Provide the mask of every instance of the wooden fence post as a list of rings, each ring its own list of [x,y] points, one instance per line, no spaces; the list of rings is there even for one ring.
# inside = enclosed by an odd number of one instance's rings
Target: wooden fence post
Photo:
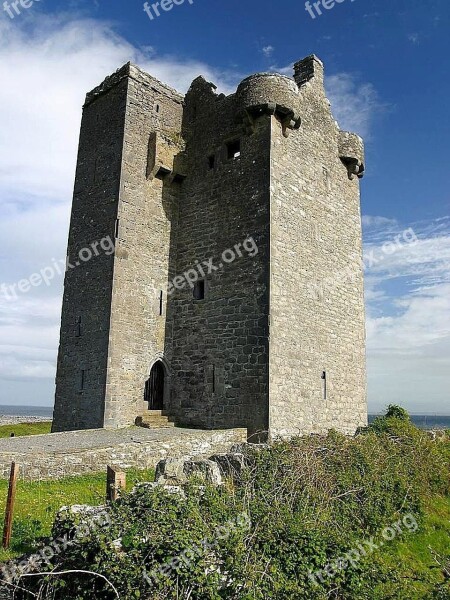
[[[120,471],[113,467],[107,466],[107,491],[106,495],[107,501],[114,502],[118,499],[119,495],[119,490],[125,490],[126,486],[126,472]]]
[[[14,509],[16,494],[17,481],[19,469],[19,467],[14,461],[11,465],[8,493],[5,515],[3,538],[2,545],[4,549],[8,549],[10,545],[12,532]]]

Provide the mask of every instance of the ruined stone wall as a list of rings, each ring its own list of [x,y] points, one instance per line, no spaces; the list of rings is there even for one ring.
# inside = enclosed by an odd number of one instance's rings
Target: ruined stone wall
[[[53,426],[54,431],[58,431],[102,427],[104,423],[106,372],[108,353],[111,297],[114,256],[110,252],[106,253],[97,246],[98,255],[85,262],[79,260],[78,255],[80,251],[109,236],[113,241],[118,204],[127,90],[127,80],[123,70],[114,76],[114,87],[98,88],[93,95],[88,95],[82,120],[68,248],[68,258],[73,267],[66,272],[56,384],[56,396]]]
[[[104,445],[98,443],[77,448],[64,448],[68,441],[64,434],[35,436],[30,446],[30,441],[26,450],[13,447],[18,445],[5,440],[10,448],[6,449],[4,443],[0,449],[0,479],[8,479],[12,461],[19,465],[19,476],[21,480],[34,481],[105,472],[108,465],[122,469],[154,469],[160,460],[168,457],[181,458],[207,457],[213,454],[229,451],[233,445],[247,442],[247,432],[244,428],[224,431],[202,431],[184,430],[160,431],[152,437],[148,430],[131,429],[127,442],[120,441],[125,432],[110,432],[114,435],[121,433],[116,442],[112,441]],[[98,432],[82,432],[86,436],[93,436]]]
[[[339,156],[339,130],[332,116],[323,88],[323,67],[317,59],[311,58],[298,66],[302,72],[309,71],[305,79],[299,73],[302,126],[285,138],[280,122],[273,118],[271,153],[271,289],[270,368],[270,427],[273,435],[321,432],[334,428],[350,434],[367,421],[365,359],[365,337],[359,186],[357,177],[350,181],[348,169]],[[326,380],[321,379],[325,370]]]
[[[180,138],[182,111],[182,96],[132,65],[129,72],[118,224],[111,319],[110,346],[106,392],[105,427],[119,427],[132,424],[144,408],[144,390],[152,362],[164,353],[167,333],[167,345],[170,345],[171,332],[166,333],[167,299],[167,285],[175,266],[170,264],[171,256],[172,231],[177,221],[178,200],[180,184],[172,181],[171,176],[163,180],[156,176],[161,166],[172,171],[174,158],[182,149]],[[163,291],[162,312],[160,316],[160,295]]]
[[[244,135],[242,124],[236,121],[236,105],[234,96],[217,96],[211,86],[199,77],[187,95],[182,134],[186,140],[187,179],[182,184],[177,235],[177,273],[181,274],[211,258],[218,270],[206,275],[206,295],[204,300],[195,300],[190,286],[175,291],[169,301],[169,316],[173,331],[171,398],[170,411],[181,424],[212,428],[241,426],[248,427],[250,433],[267,429],[268,409],[268,263],[269,207],[269,152],[270,118],[263,115],[255,125],[252,135]],[[222,259],[222,252],[243,242],[249,236],[254,237],[259,252],[253,258],[245,252],[232,263],[226,264]],[[237,158],[228,158],[227,143],[238,139],[241,144],[241,155]]]

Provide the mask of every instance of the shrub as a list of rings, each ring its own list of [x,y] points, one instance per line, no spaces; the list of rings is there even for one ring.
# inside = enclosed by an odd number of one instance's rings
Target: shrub
[[[327,436],[312,436],[277,442],[271,446],[247,448],[249,468],[238,485],[230,481],[218,489],[194,481],[184,488],[184,495],[169,492],[163,488],[141,487],[133,494],[126,494],[111,507],[111,527],[94,531],[86,538],[52,559],[47,570],[83,569],[103,574],[113,583],[122,598],[208,600],[285,600],[312,599],[354,600],[411,597],[399,569],[386,564],[381,553],[362,553],[350,568],[337,569],[331,578],[326,571],[337,559],[371,538],[379,539],[382,531],[412,513],[419,523],[431,494],[448,494],[450,489],[448,463],[450,442],[449,437],[434,441],[394,409],[364,434],[350,438],[331,431]],[[104,580],[82,574],[43,580],[33,587],[35,594],[40,589],[40,598],[106,599],[116,597]],[[239,515],[248,515],[252,524],[249,528],[236,520]],[[378,595],[373,590],[384,584],[389,596]],[[399,539],[411,534],[404,527],[395,533]]]

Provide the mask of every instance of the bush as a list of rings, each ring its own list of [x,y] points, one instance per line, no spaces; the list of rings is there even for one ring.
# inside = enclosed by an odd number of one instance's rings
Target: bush
[[[269,447],[248,448],[249,468],[239,485],[230,481],[219,489],[190,482],[182,495],[161,488],[141,487],[133,494],[125,494],[111,509],[111,527],[98,530],[53,559],[47,570],[83,569],[103,574],[115,585],[121,598],[215,600],[299,600],[405,598],[412,597],[406,589],[400,565],[393,567],[385,562],[381,551],[362,553],[368,539],[382,540],[387,527],[393,529],[396,539],[407,538],[413,530],[406,527],[405,515],[410,513],[418,524],[423,517],[428,499],[433,494],[448,494],[450,490],[449,471],[449,437],[434,441],[394,407],[363,434],[351,439],[332,431],[326,436],[313,436],[278,442]],[[42,581],[30,591],[40,591],[42,598],[107,599],[116,597],[107,583],[98,577],[73,574]],[[360,557],[344,569],[335,560],[359,548]],[[375,592],[379,585],[390,592]],[[245,514],[252,524],[247,528]],[[435,594],[444,593],[436,587]]]

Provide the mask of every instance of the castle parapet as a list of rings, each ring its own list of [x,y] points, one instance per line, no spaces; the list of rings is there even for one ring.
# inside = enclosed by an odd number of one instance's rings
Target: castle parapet
[[[251,133],[253,119],[263,114],[273,114],[280,120],[287,136],[289,130],[299,128],[301,124],[299,91],[295,82],[291,79],[280,74],[260,73],[249,77],[243,80],[238,87],[236,92],[237,120],[242,120]]]
[[[343,163],[347,166],[349,177],[352,181],[355,175],[360,179],[363,177],[365,169],[365,161],[363,140],[356,134],[344,131],[340,131],[339,136],[339,156]]]

